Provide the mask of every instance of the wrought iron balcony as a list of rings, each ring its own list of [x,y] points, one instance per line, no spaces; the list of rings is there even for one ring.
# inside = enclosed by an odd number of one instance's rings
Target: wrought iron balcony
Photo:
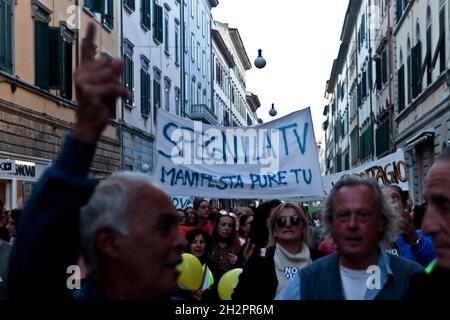
[[[206,124],[215,125],[217,125],[218,121],[217,116],[211,112],[211,110],[204,104],[195,104],[190,107],[192,108],[187,108],[187,116],[193,120],[196,120],[201,121]]]

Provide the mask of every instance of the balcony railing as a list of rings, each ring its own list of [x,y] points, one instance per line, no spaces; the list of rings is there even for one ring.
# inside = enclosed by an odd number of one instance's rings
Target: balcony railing
[[[196,104],[191,106],[191,109],[187,108],[187,116],[193,120],[197,120],[207,124],[213,125],[217,125],[218,121],[218,119],[216,115],[212,113],[210,109],[204,104]]]

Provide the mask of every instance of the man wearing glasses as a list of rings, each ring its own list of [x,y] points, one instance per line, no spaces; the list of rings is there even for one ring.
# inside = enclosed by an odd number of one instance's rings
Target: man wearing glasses
[[[321,214],[325,237],[332,237],[339,250],[335,253],[317,261],[300,271],[277,296],[277,300],[362,300],[401,299],[408,287],[410,275],[422,271],[422,267],[411,261],[386,253],[382,241],[390,242],[396,237],[397,224],[396,215],[388,204],[379,187],[375,181],[353,177],[348,177],[339,181],[334,187],[325,203],[325,207]]]

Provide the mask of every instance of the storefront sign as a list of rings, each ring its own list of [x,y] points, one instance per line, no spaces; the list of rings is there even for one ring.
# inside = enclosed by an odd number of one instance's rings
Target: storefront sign
[[[33,162],[18,160],[14,160],[0,159],[0,179],[17,179],[25,181],[37,181],[43,173],[48,166],[48,164],[42,164]]]

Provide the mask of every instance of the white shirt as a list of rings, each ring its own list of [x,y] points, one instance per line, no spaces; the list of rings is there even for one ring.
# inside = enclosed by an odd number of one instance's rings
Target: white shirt
[[[364,270],[357,270],[346,268],[340,265],[340,272],[344,294],[346,300],[364,300],[367,289],[367,281],[369,274]]]

